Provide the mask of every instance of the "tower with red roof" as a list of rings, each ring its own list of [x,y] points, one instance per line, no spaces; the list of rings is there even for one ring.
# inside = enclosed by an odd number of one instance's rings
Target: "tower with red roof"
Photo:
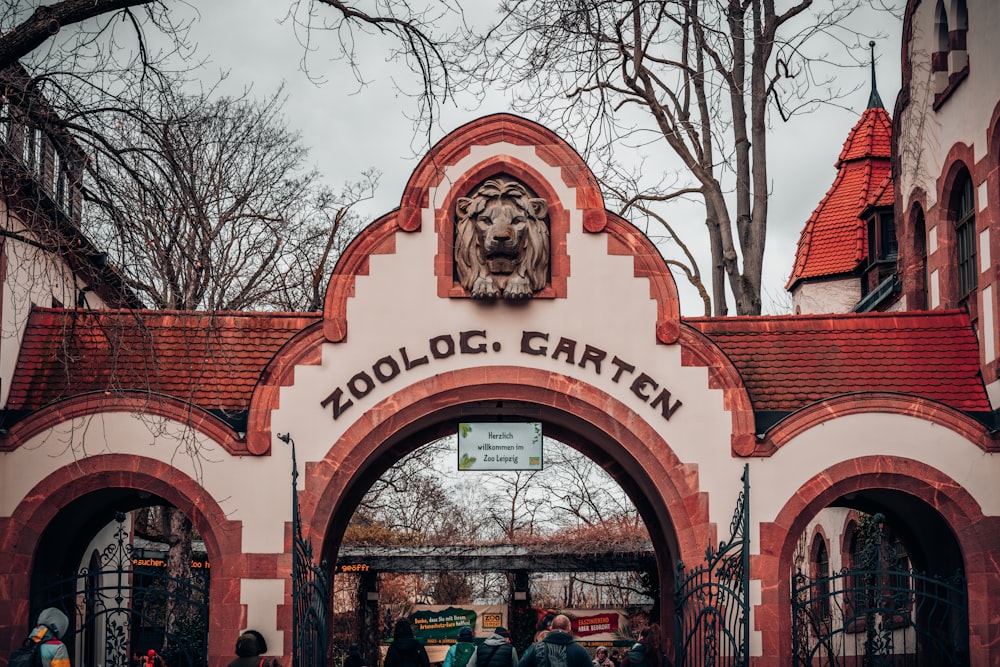
[[[794,312],[798,314],[851,312],[857,310],[887,310],[899,292],[895,271],[896,247],[892,211],[894,197],[891,176],[892,120],[876,91],[873,67],[871,96],[867,108],[851,130],[836,163],[837,174],[831,187],[805,224],[798,243],[794,265],[786,287],[792,294]]]

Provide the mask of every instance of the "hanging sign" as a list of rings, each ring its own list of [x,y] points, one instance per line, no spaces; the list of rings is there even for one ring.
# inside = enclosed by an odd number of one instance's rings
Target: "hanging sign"
[[[517,470],[542,470],[542,426],[540,422],[461,422],[458,431],[458,469],[477,471]]]

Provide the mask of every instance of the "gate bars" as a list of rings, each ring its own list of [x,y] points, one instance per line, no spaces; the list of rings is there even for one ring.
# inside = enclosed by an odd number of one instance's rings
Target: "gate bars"
[[[293,557],[292,572],[293,622],[293,644],[292,667],[326,667],[328,656],[329,583],[325,558],[319,565],[314,564],[311,540],[303,538],[297,491],[297,465],[294,441],[288,433],[276,435],[280,440],[291,445],[292,461]]]
[[[133,663],[133,654],[154,648],[171,667],[204,667],[207,663],[208,605],[208,571],[201,570],[184,579],[173,578],[163,567],[141,565],[142,559],[136,559],[125,512],[118,511],[114,519],[117,524],[113,538],[90,564],[75,574],[48,582],[39,591],[40,606],[61,608],[70,617],[73,635],[63,639],[74,648],[73,664],[83,667],[130,667]]]
[[[861,532],[864,547],[849,567],[825,577],[811,577],[799,571],[792,580],[793,655],[794,665],[843,665],[909,667],[968,666],[968,633],[967,586],[961,570],[945,576],[924,573],[910,567],[909,558],[900,549],[900,544],[888,539],[885,530],[885,516],[879,513],[872,516],[866,530]]]
[[[743,487],[738,497],[730,528],[730,538],[720,543],[717,551],[709,544],[704,564],[686,574],[684,562],[677,562],[675,585],[675,664],[679,667],[713,667],[720,665],[744,667],[748,664],[749,648],[749,549],[750,545],[749,486],[749,469],[746,463],[741,479]]]

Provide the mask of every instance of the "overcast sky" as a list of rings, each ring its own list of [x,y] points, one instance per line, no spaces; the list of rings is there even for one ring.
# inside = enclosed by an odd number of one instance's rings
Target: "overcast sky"
[[[414,102],[396,88],[412,89],[417,83],[413,75],[399,63],[387,62],[391,38],[372,35],[358,41],[358,60],[368,84],[360,87],[345,62],[334,60],[333,35],[320,33],[312,36],[318,49],[309,56],[309,74],[324,81],[316,84],[301,69],[304,50],[289,23],[280,24],[289,8],[284,0],[217,0],[196,3],[199,16],[192,27],[191,36],[198,44],[197,56],[208,60],[204,78],[211,80],[221,69],[229,74],[222,90],[235,93],[249,86],[263,97],[284,83],[287,96],[286,115],[289,126],[300,132],[311,153],[311,160],[332,186],[356,179],[363,170],[374,167],[383,174],[376,198],[359,209],[366,219],[373,219],[397,207],[402,190],[426,145],[413,135]],[[836,158],[850,130],[866,106],[870,89],[870,73],[867,69],[847,68],[837,71],[839,88],[854,91],[841,102],[848,108],[827,107],[779,125],[769,142],[772,189],[763,296],[765,312],[781,312],[790,302],[783,288],[794,258],[795,245],[803,225],[834,180]],[[856,16],[859,32],[886,34],[876,44],[878,89],[890,114],[899,88],[900,24],[891,14],[870,12]],[[477,108],[467,99],[443,108],[441,126],[434,139],[484,114],[510,110],[504,95],[499,93]],[[672,221],[688,228],[687,238],[699,240],[703,275],[708,273],[703,212],[691,205],[677,205],[671,213]],[[681,308],[684,315],[701,315],[701,303],[680,276],[675,276],[681,293]],[[493,3],[471,0],[478,12]],[[831,53],[841,47],[834,43],[829,46]]]

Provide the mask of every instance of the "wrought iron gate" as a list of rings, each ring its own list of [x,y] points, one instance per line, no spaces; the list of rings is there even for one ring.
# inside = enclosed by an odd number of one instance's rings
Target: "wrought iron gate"
[[[743,484],[731,522],[729,539],[720,543],[717,550],[707,547],[705,563],[688,573],[683,563],[678,561],[675,584],[675,663],[677,667],[728,666],[739,667],[748,665],[749,641],[749,604],[747,599],[749,586],[749,471],[746,464],[741,480]]]
[[[875,529],[853,566],[827,577],[811,578],[800,572],[793,577],[792,594],[794,665],[843,665],[909,667],[965,666],[969,664],[967,594],[966,583],[961,571],[945,577],[924,574],[912,569],[897,544],[884,538],[884,516],[877,514],[873,516]]]
[[[292,667],[326,667],[328,660],[328,641],[329,587],[326,560],[317,565],[313,562],[312,542],[303,537],[297,492],[297,465],[294,442],[289,433],[276,436],[292,447],[293,545],[292,582],[293,612],[293,646]]]
[[[190,579],[177,579],[167,575],[162,567],[150,566],[133,558],[133,548],[125,524],[126,514],[119,512],[115,518],[118,524],[113,540],[91,564],[74,575],[47,582],[37,595],[42,607],[55,607],[64,611],[71,620],[72,635],[63,639],[74,649],[73,661],[74,667],[134,667],[132,655],[154,648],[170,667],[204,667],[207,663],[208,591],[207,570],[196,571]]]

